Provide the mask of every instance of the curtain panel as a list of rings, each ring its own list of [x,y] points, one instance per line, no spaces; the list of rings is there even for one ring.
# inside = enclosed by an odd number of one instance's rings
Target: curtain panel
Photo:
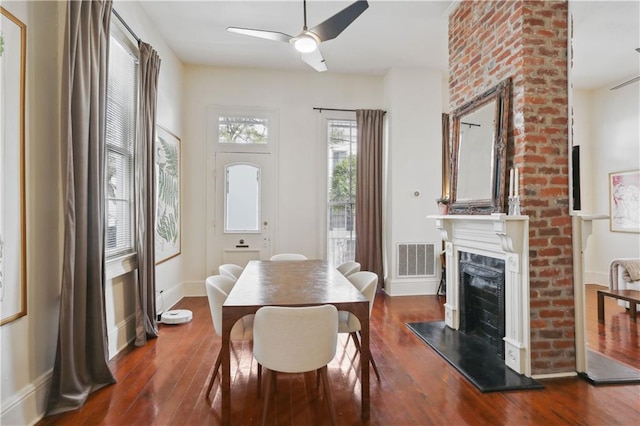
[[[82,406],[90,393],[114,382],[114,377],[109,367],[104,297],[105,182],[106,92],[108,64],[109,30],[112,5],[110,0],[93,1],[69,1],[67,6],[63,68],[62,72],[61,143],[64,195],[64,244],[58,341],[47,410],[48,415],[76,409]]]
[[[358,151],[356,202],[356,241],[355,260],[362,265],[362,269],[376,273],[379,278],[379,283],[384,283],[383,256],[382,200],[383,194],[383,129],[385,110],[356,110],[357,132],[357,153]]]
[[[138,132],[136,143],[137,150],[135,175],[136,195],[136,227],[138,270],[136,315],[136,336],[135,345],[140,346],[146,344],[148,338],[154,338],[158,336],[158,330],[156,318],[155,287],[155,151],[156,125],[157,95],[158,79],[161,61],[156,51],[148,44],[141,41],[139,45],[139,80],[140,84]]]

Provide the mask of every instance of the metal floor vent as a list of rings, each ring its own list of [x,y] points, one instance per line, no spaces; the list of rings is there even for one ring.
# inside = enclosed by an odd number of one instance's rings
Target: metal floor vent
[[[397,247],[397,273],[398,277],[424,277],[435,276],[435,245],[431,243],[399,243]]]

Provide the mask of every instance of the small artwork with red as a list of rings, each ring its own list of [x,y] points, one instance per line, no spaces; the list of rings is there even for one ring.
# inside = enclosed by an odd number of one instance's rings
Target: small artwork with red
[[[609,174],[610,190],[610,227],[611,231],[640,233],[640,171],[628,171],[624,172],[615,172]]]

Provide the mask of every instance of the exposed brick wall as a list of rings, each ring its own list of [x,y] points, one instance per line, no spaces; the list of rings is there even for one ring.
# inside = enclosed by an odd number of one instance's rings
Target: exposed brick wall
[[[513,1],[463,1],[452,14],[449,21],[450,109],[455,109],[508,77],[512,78],[512,104],[508,138],[508,167],[517,166],[520,171],[520,194],[523,213],[530,217],[530,290],[532,373],[539,374],[575,371],[574,310],[572,257],[572,231],[569,213],[569,182],[567,60],[567,1]]]

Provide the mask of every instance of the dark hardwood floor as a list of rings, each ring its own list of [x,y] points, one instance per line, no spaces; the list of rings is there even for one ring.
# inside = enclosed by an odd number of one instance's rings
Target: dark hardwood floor
[[[381,373],[381,382],[371,373],[371,418],[366,425],[479,425],[636,424],[640,416],[640,385],[593,386],[578,377],[542,381],[546,389],[482,394],[443,359],[405,327],[406,322],[438,320],[444,318],[443,299],[433,296],[391,298],[379,292],[376,299],[371,326],[372,351]],[[85,406],[76,411],[43,419],[39,425],[215,425],[220,423],[220,391],[216,382],[211,400],[205,400],[206,385],[220,342],[213,329],[206,297],[183,299],[176,308],[191,309],[194,315],[192,323],[174,326],[160,325],[160,337],[140,348],[129,347],[111,361],[118,383],[98,391],[90,396]],[[319,425],[330,424],[324,399],[316,389],[314,373],[303,375],[279,375],[277,392],[270,416],[272,425]],[[340,335],[336,357],[329,366],[329,377],[338,423],[344,425],[360,425],[360,390],[357,370],[358,362],[352,341],[345,347],[346,338]],[[245,425],[258,424],[263,403],[256,395],[256,367],[249,344],[235,344],[232,359],[232,424]],[[620,313],[619,321],[610,321],[595,333],[589,332],[589,339],[610,348],[622,339],[630,342],[623,351],[625,357],[637,365],[640,356],[637,325],[622,327],[624,313]],[[624,332],[634,335],[625,339]]]
[[[599,324],[597,320],[597,290],[605,287],[594,284],[587,284],[585,295],[587,330],[587,345],[589,349],[628,365],[640,371],[640,332],[639,323],[630,321],[629,315],[625,308],[617,304],[617,300],[605,296],[605,324]]]

